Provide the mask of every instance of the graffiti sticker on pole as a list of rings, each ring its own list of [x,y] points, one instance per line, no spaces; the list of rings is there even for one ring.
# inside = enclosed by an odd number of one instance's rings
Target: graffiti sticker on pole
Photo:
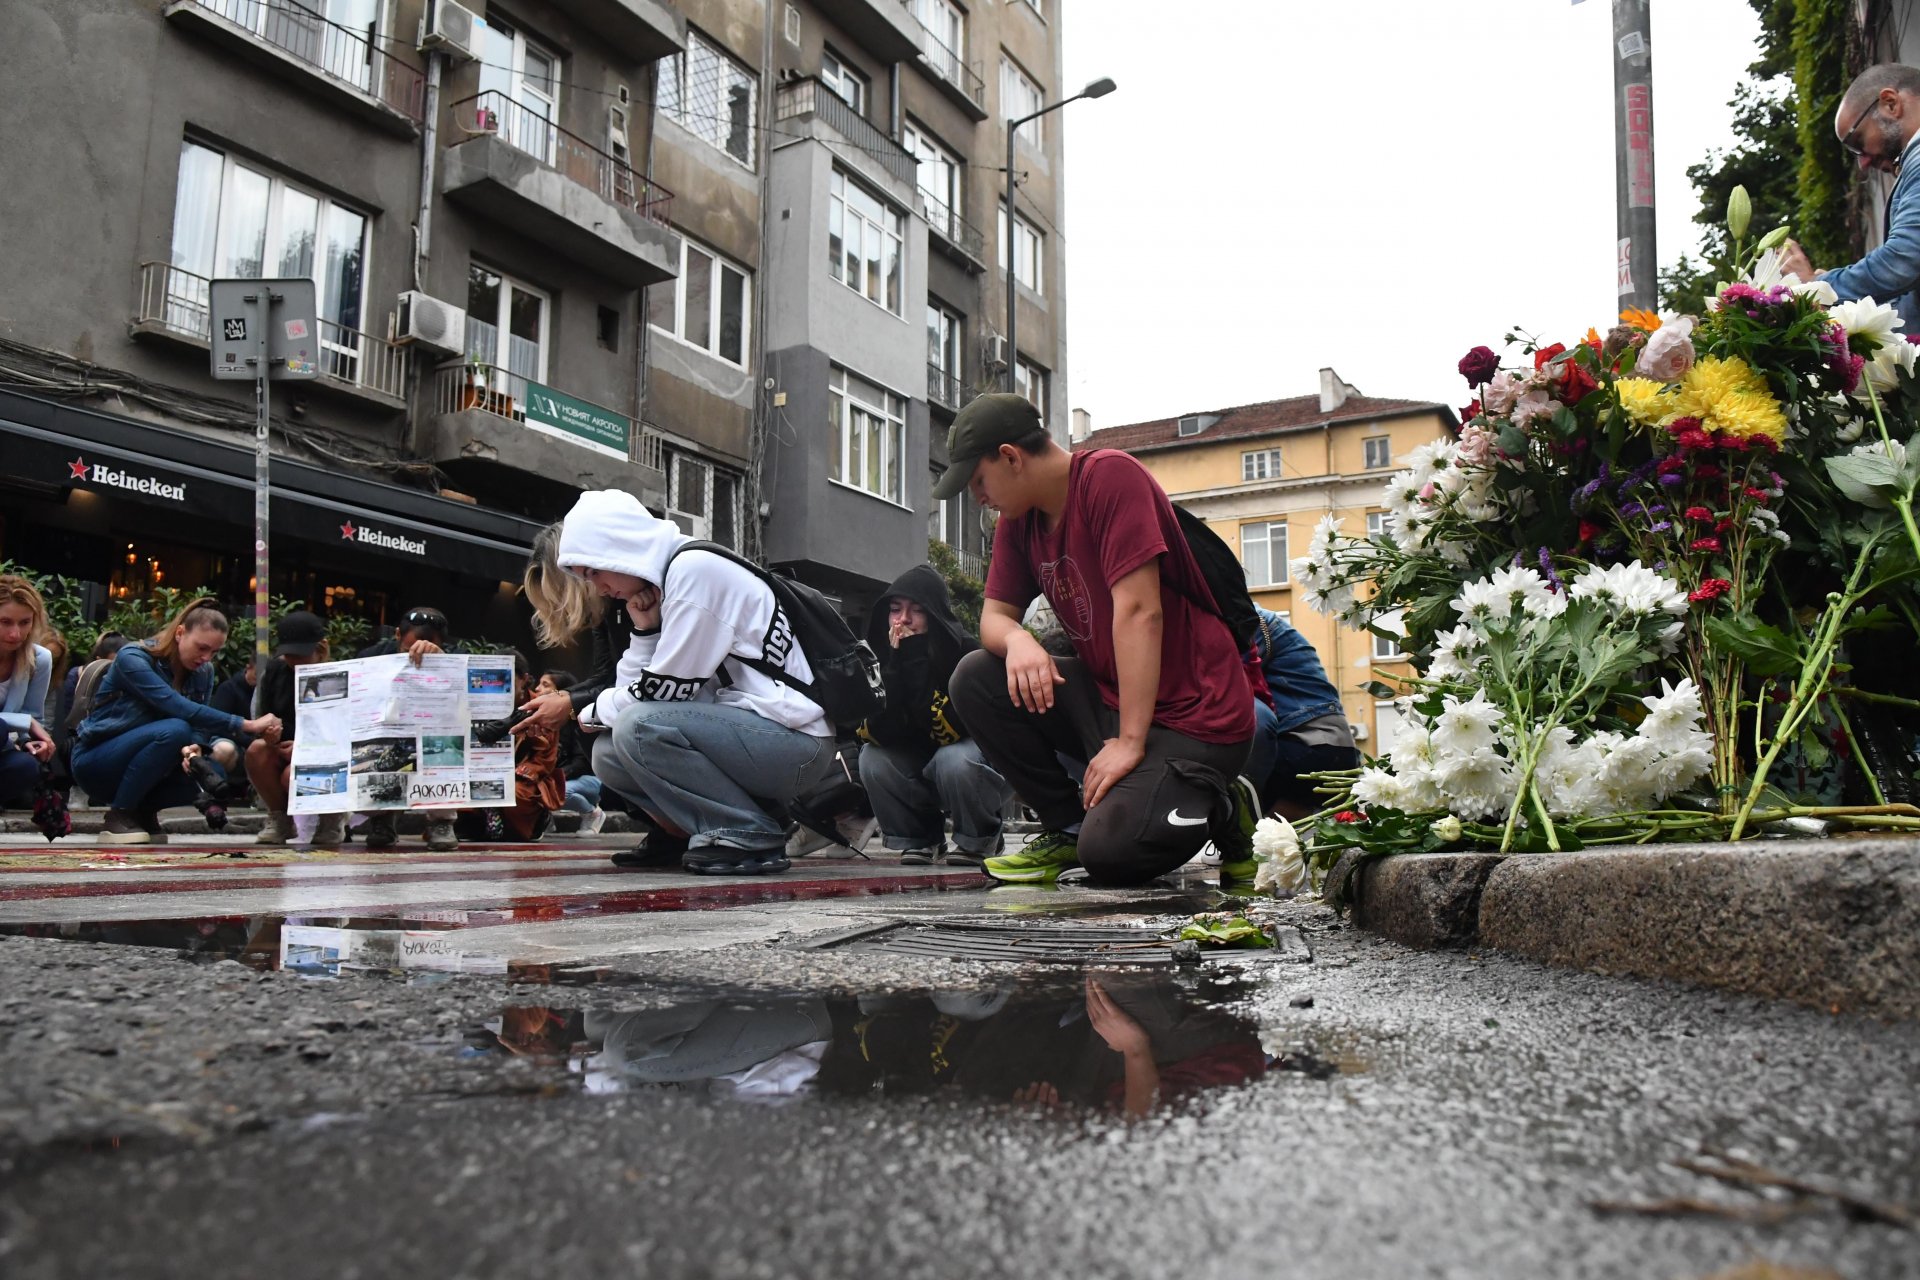
[[[1651,99],[1651,86],[1647,84],[1630,84],[1625,87],[1625,112],[1627,139],[1628,187],[1628,204],[1630,208],[1654,208],[1653,117]]]
[[[1635,291],[1632,276],[1632,238],[1623,238],[1618,241],[1617,252],[1617,295],[1626,295]]]

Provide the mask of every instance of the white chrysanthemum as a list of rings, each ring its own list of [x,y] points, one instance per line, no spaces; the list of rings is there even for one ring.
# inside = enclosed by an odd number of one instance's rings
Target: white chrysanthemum
[[[1430,730],[1417,722],[1403,724],[1385,758],[1397,774],[1404,774],[1431,767],[1436,757]],[[1404,717],[1411,713],[1402,705],[1399,713]]]
[[[1836,442],[1844,444],[1850,444],[1860,440],[1864,435],[1868,425],[1865,419],[1856,416],[1850,419],[1846,425],[1836,430],[1835,435]]]
[[[1591,739],[1575,744],[1571,730],[1557,725],[1543,745],[1536,766],[1536,783],[1550,814],[1557,817],[1592,813],[1600,800],[1596,787],[1602,752]]]
[[[1253,837],[1255,856],[1259,861],[1254,887],[1257,892],[1295,892],[1306,886],[1307,874],[1297,833],[1285,818],[1266,817],[1257,825]]]
[[[1643,617],[1662,612],[1675,617],[1683,616],[1688,609],[1686,595],[1671,578],[1645,567],[1637,559],[1629,563],[1590,568],[1576,579],[1570,587],[1570,595],[1575,599],[1592,598],[1630,617]]]
[[[1847,333],[1851,344],[1854,338],[1864,338],[1883,345],[1890,344],[1907,345],[1904,336],[1901,332],[1902,318],[1891,306],[1879,303],[1870,297],[1838,303],[1828,308],[1828,317],[1842,326]]]
[[[1557,609],[1554,594],[1543,576],[1536,570],[1526,567],[1508,567],[1495,571],[1490,580],[1493,591],[1510,601],[1511,605],[1530,616],[1550,616],[1556,612],[1564,610],[1565,602],[1559,600]]]
[[[1662,802],[1710,773],[1713,763],[1712,741],[1710,736],[1703,733],[1696,736],[1691,744],[1663,756],[1658,783],[1652,798]]]
[[[1444,757],[1435,772],[1437,781],[1452,811],[1466,818],[1484,818],[1503,813],[1511,802],[1517,785],[1510,763],[1489,746],[1466,754],[1452,754]]]
[[[1897,387],[1901,375],[1913,376],[1920,350],[1897,334],[1897,339],[1882,346],[1869,360],[1866,366],[1864,383],[1870,383],[1873,390],[1883,397]],[[1860,400],[1868,399],[1864,384],[1855,393]]]
[[[1611,802],[1611,812],[1621,812],[1641,807],[1659,788],[1664,767],[1662,751],[1651,741],[1641,736],[1627,737],[1615,736],[1608,742],[1598,781],[1599,789]]]
[[[1906,444],[1898,440],[1874,441],[1858,445],[1849,450],[1849,456],[1870,457],[1889,458],[1897,466],[1904,466],[1907,454]]]
[[[1427,812],[1447,808],[1447,802],[1438,785],[1436,776],[1432,768],[1417,768],[1398,775],[1401,786],[1402,808],[1408,812]]]
[[[1482,579],[1464,585],[1452,603],[1452,608],[1468,627],[1479,631],[1494,623],[1503,621],[1510,616],[1512,600],[1510,595],[1498,591],[1490,579]]]
[[[1640,700],[1647,710],[1647,715],[1638,728],[1638,735],[1649,740],[1662,752],[1680,749],[1690,734],[1698,731],[1702,716],[1702,703],[1699,689],[1689,676],[1675,685],[1662,678],[1660,694],[1643,696]]]
[[[1381,807],[1396,809],[1404,808],[1403,790],[1400,778],[1391,772],[1374,766],[1362,770],[1352,787],[1352,795],[1355,802],[1366,808]]]
[[[1470,699],[1463,701],[1452,695],[1445,696],[1443,710],[1436,722],[1432,735],[1432,746],[1438,760],[1443,767],[1448,756],[1468,754],[1493,747],[1499,739],[1502,717],[1500,708],[1488,701],[1483,688],[1476,690]]]

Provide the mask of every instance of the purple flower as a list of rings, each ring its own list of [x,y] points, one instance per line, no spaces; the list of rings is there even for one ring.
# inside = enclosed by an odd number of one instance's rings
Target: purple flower
[[[1620,515],[1628,519],[1645,513],[1645,508],[1639,502],[1630,502],[1620,508]]]
[[[1662,520],[1651,526],[1650,531],[1656,533],[1663,533],[1671,530],[1672,526],[1671,521]]]
[[[1657,560],[1652,567],[1655,572],[1664,572],[1668,566],[1666,560]]]
[[[1565,588],[1564,584],[1553,568],[1551,553],[1547,547],[1543,545],[1539,549],[1538,557],[1542,572],[1550,585],[1550,589],[1557,593],[1564,593]]]
[[[1575,491],[1570,502],[1570,508],[1577,513],[1584,510],[1595,496],[1605,480],[1604,475],[1592,480]]]
[[[1658,483],[1664,486],[1673,487],[1684,483],[1685,477],[1677,472],[1658,476]]]

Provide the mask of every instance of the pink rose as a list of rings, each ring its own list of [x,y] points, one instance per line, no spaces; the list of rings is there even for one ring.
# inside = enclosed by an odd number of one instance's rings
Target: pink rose
[[[1462,465],[1477,466],[1485,465],[1492,455],[1493,439],[1492,433],[1482,424],[1470,423],[1463,427],[1458,438],[1456,458]]]
[[[1691,317],[1682,317],[1665,323],[1649,337],[1635,364],[1635,375],[1665,382],[1677,382],[1695,363],[1695,351],[1689,336],[1694,322]]]
[[[1520,395],[1530,383],[1530,379],[1514,372],[1504,370],[1497,373],[1486,386],[1483,397],[1485,408],[1494,414],[1504,416],[1509,412]]]

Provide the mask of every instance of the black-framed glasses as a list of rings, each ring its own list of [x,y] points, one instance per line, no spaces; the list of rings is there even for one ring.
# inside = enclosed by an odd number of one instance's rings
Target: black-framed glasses
[[[1857,156],[1864,154],[1864,147],[1857,143],[1857,136],[1866,122],[1873,117],[1881,102],[1876,98],[1862,113],[1854,125],[1841,139],[1842,148],[1850,154]]]

